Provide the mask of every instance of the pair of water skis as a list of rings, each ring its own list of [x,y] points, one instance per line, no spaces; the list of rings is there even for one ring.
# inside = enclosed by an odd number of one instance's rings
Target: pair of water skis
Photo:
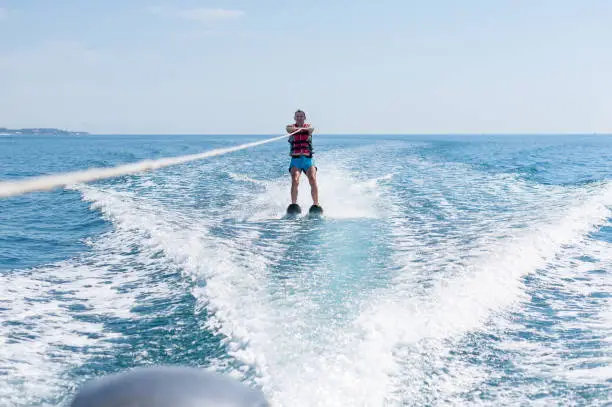
[[[287,217],[296,217],[302,213],[301,207],[297,204],[291,203],[287,208]],[[323,210],[321,206],[317,205],[313,205],[309,208],[308,217],[321,217],[323,214]]]

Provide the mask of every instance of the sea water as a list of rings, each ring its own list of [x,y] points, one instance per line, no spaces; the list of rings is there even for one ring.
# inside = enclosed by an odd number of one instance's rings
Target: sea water
[[[198,366],[235,377],[246,385],[261,388],[273,406],[569,405],[603,405],[612,401],[612,135],[314,136],[322,219],[308,219],[307,210],[312,203],[308,180],[302,175],[298,200],[305,216],[283,220],[290,197],[288,142],[277,142],[225,155],[139,174],[0,200],[0,406],[66,406],[84,381],[137,366],[164,365]],[[182,155],[259,140],[271,136],[93,136],[75,137],[0,137],[0,178],[5,180]]]

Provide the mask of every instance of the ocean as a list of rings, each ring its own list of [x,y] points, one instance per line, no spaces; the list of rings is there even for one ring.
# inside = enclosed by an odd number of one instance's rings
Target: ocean
[[[228,375],[262,391],[273,406],[288,406],[605,405],[612,402],[612,135],[562,135],[332,136],[315,134],[314,144],[323,219],[284,219],[290,191],[288,143],[282,141],[158,170],[0,200],[0,406],[67,406],[84,381],[139,366],[164,365],[198,366]],[[0,136],[0,179],[8,180],[194,153],[259,140],[268,136],[95,135],[79,137]],[[298,200],[305,213],[312,202],[307,179],[302,177]]]

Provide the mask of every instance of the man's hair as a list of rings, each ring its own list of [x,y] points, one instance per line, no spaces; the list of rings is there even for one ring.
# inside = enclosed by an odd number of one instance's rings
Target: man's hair
[[[303,113],[305,116],[305,112],[299,109],[297,110],[296,110],[295,114],[299,113]]]

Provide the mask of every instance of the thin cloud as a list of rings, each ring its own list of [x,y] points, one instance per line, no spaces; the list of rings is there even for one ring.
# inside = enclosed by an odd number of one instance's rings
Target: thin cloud
[[[191,21],[205,22],[237,19],[242,17],[246,14],[243,10],[239,10],[216,8],[198,8],[177,10],[175,9],[168,9],[160,7],[152,7],[148,10],[153,14],[160,16],[178,18]]]
[[[8,10],[0,7],[0,20],[6,20],[8,17]]]

